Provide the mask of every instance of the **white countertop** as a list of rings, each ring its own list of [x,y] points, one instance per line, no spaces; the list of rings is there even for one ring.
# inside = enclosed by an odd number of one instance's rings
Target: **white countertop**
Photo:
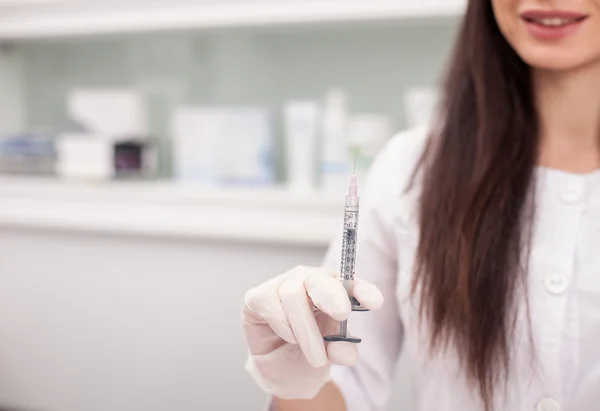
[[[134,234],[206,239],[215,239],[250,242],[262,242],[317,246],[326,246],[342,225],[344,198],[316,193],[295,193],[285,189],[221,189],[179,184],[168,182],[122,182],[88,183],[24,177],[1,177],[0,182],[0,227],[20,227],[119,234]]]

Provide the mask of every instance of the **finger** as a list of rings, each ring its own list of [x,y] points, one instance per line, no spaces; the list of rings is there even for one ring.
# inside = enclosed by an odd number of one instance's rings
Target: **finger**
[[[332,363],[342,366],[353,366],[357,363],[358,359],[358,349],[357,344],[352,343],[348,342],[335,342],[327,344],[327,353],[328,357]]]
[[[297,342],[304,354],[307,360],[313,367],[318,368],[326,365],[328,360],[323,339],[316,321],[304,284],[305,275],[299,275],[289,279],[280,285],[279,291],[279,295],[283,309]]]
[[[356,278],[354,282],[353,290],[353,294],[355,298],[359,301],[362,307],[369,310],[376,310],[380,309],[384,302],[384,298],[380,290],[374,285],[367,281]]]
[[[351,306],[348,294],[339,279],[333,277],[320,272],[316,272],[307,276],[304,282],[305,288],[308,295],[316,307],[324,313],[338,321],[343,321],[347,319],[351,312]]]
[[[245,298],[245,310],[253,313],[252,318],[248,318],[247,321],[252,322],[266,323],[279,337],[288,343],[293,344],[297,343],[296,339],[288,321],[278,293],[278,288],[272,287],[261,287],[263,286],[247,291]]]
[[[334,342],[330,343],[326,343],[326,350],[329,360],[334,364],[345,366],[351,366],[355,365],[358,359],[358,349],[356,344],[347,342]],[[340,331],[340,322],[335,320],[324,313],[318,312],[316,315],[317,321],[321,329],[322,335],[338,335]]]

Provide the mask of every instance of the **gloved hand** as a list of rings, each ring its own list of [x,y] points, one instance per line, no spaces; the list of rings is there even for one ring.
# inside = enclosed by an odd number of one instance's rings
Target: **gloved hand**
[[[243,313],[244,328],[250,353],[245,367],[259,386],[267,393],[282,399],[313,399],[330,379],[329,373],[332,363],[351,367],[358,360],[357,345],[347,342],[325,343],[322,336],[339,333],[339,322],[347,319],[351,311],[351,307],[346,290],[339,279],[339,274],[327,272],[319,268],[297,267],[246,292]],[[355,278],[354,295],[364,309],[378,310],[383,303],[383,296],[375,286]]]

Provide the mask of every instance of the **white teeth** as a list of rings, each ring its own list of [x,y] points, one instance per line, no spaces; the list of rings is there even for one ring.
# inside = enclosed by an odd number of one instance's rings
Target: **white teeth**
[[[573,23],[574,22],[578,20],[575,18],[566,19],[562,18],[544,18],[542,19],[535,19],[534,21],[539,24],[550,27],[557,27]]]

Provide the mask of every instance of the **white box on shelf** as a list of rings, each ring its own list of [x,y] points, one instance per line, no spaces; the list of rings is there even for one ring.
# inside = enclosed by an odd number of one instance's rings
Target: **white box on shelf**
[[[56,144],[57,159],[56,164],[56,174],[61,177],[70,179],[74,178],[81,179],[105,180],[112,179],[115,175],[115,169],[113,159],[113,142],[109,140],[106,136],[102,136],[81,134],[63,134],[57,139]]]
[[[175,176],[177,180],[199,182],[213,185],[230,184],[253,185],[269,185],[275,181],[274,144],[270,115],[266,109],[238,107],[183,107],[175,111],[173,118],[173,151]]]
[[[75,133],[69,131],[58,137],[56,174],[65,177],[74,177],[104,179],[119,177],[143,177],[155,175],[157,169],[155,149],[149,140],[149,121],[145,98],[140,92],[124,88],[76,88],[69,91],[67,105],[70,119],[76,123],[78,129]]]
[[[222,126],[221,144],[219,152],[220,175],[222,184],[226,184],[259,186],[272,184],[275,180],[275,154],[274,139],[270,114],[268,110],[262,108],[244,107],[223,108],[219,115]]]
[[[184,107],[176,110],[173,116],[172,124],[173,148],[173,159],[174,177],[180,181],[192,181],[210,184],[216,184],[220,177],[218,164],[219,138],[219,123],[216,119],[216,113],[207,114],[207,109]]]
[[[133,137],[146,138],[149,133],[149,120],[146,106],[143,96],[139,92],[127,89],[78,89],[70,90],[68,97],[68,111],[71,119],[77,122],[89,132],[105,135],[110,138],[119,137],[129,138]]]

